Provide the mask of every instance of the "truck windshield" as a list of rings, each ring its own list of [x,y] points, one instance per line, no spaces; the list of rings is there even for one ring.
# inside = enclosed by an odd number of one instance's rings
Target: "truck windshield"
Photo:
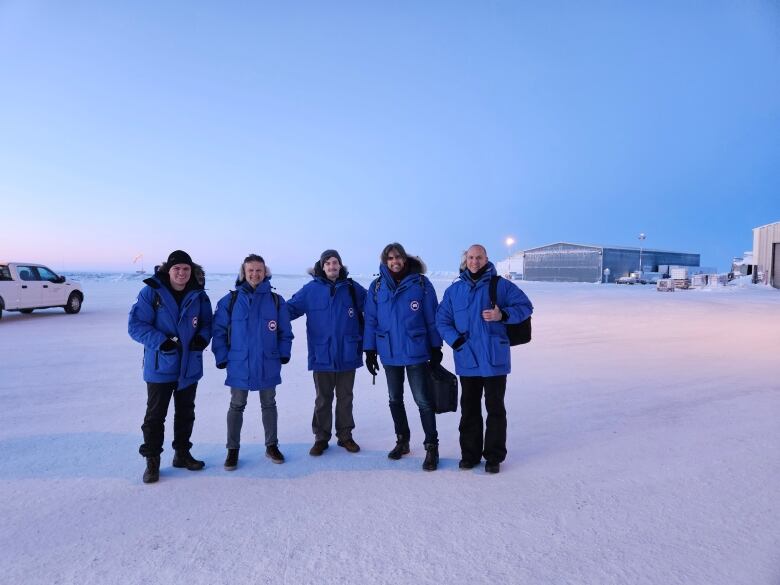
[[[10,271],[7,265],[0,265],[0,281],[8,281],[12,280],[11,276]]]

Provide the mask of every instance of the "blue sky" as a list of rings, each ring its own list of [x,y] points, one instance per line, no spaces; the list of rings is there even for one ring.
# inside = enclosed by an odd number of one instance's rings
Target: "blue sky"
[[[397,239],[436,270],[455,270],[461,251],[471,243],[484,242],[492,259],[504,257],[504,237],[514,236],[517,250],[559,241],[636,246],[639,232],[647,233],[646,247],[702,253],[702,264],[727,269],[731,258],[752,247],[752,227],[780,220],[780,5],[777,1],[709,2],[222,2],[46,2],[0,1],[0,196],[4,220],[0,229],[0,257],[44,262],[60,269],[132,270],[131,258],[143,251],[149,265],[181,247],[212,271],[232,271],[249,251],[261,253],[276,272],[301,273],[327,248],[337,247],[353,272],[375,272],[381,247]]]

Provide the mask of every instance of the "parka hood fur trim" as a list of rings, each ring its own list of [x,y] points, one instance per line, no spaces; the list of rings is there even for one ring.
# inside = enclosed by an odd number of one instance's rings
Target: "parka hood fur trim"
[[[244,264],[242,263],[239,269],[237,278],[235,282],[235,286],[238,286],[244,282],[246,282],[244,271]],[[264,263],[266,273],[263,282],[269,279],[272,275],[271,269],[268,265]]]
[[[408,256],[406,263],[408,270],[410,274],[427,274],[427,266],[419,256]]]
[[[158,289],[161,281],[166,286],[170,286],[167,262],[163,262],[155,268],[154,277],[147,278],[143,282],[152,288]],[[192,274],[184,290],[203,290],[205,287],[205,272],[201,265],[192,262]]]
[[[313,277],[318,277],[327,278],[322,268],[319,260],[315,262],[313,267],[308,269],[307,273]],[[338,276],[337,281],[347,278],[349,273],[347,265],[342,265]]]

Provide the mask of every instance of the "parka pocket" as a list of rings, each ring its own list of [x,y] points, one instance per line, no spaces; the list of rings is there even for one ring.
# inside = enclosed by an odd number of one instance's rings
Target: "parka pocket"
[[[238,315],[234,312],[229,327],[229,338],[227,341],[231,349],[236,348],[247,348],[248,320],[246,313],[242,315]]]
[[[202,376],[203,372],[203,363],[202,352],[191,352],[188,357],[188,362],[187,366],[186,375],[189,378],[196,377],[198,378]]]
[[[428,356],[429,352],[427,340],[427,333],[425,329],[414,329],[407,332],[407,353],[410,358],[424,358]]]
[[[359,358],[362,352],[362,336],[358,335],[348,335],[344,337],[343,344],[343,356],[345,361],[351,361]]]
[[[313,348],[314,364],[327,365],[331,363],[330,350],[330,344],[329,340],[319,341],[313,342]]]
[[[492,335],[489,337],[490,363],[494,366],[504,366],[509,363],[510,355],[510,348],[509,341],[505,336]]]
[[[178,375],[180,367],[180,356],[178,351],[164,352],[157,349],[155,359],[155,371],[164,374],[174,374]]]
[[[271,349],[267,348],[263,350],[263,378],[274,378],[280,375],[281,369],[280,352],[275,348]]]
[[[387,357],[392,357],[392,351],[391,344],[390,335],[389,331],[376,330],[376,343],[377,351],[380,356]]]
[[[454,358],[457,366],[459,364],[468,369],[476,368],[478,365],[473,352],[468,341],[457,350],[454,351]]]
[[[468,308],[464,308],[462,309],[455,309],[453,313],[453,317],[455,329],[460,332],[469,331],[469,317]]]

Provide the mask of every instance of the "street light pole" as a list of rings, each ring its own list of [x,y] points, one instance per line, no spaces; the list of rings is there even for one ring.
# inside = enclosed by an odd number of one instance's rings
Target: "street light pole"
[[[508,249],[509,256],[508,259],[508,269],[510,280],[512,277],[511,265],[512,253],[512,245],[516,242],[511,236],[506,238],[505,243]]]
[[[640,243],[639,266],[639,278],[643,277],[642,276],[643,271],[642,262],[642,254],[643,248],[642,246],[643,242],[646,238],[646,234],[644,233],[640,233],[638,237]]]

